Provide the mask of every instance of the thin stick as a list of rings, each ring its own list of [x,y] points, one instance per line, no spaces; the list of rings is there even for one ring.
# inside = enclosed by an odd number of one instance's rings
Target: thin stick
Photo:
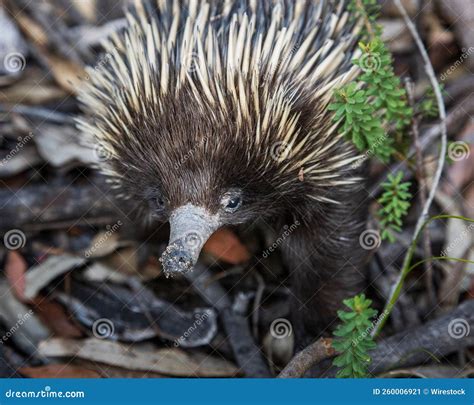
[[[328,338],[321,338],[305,348],[296,355],[292,359],[281,372],[278,376],[278,378],[298,378],[303,377],[306,372],[314,365],[322,361],[335,355],[336,353],[332,345],[332,339]]]
[[[395,4],[399,10],[410,32],[416,43],[425,64],[425,70],[432,84],[435,94],[439,110],[441,134],[441,148],[436,172],[432,182],[432,186],[426,202],[413,232],[411,244],[404,258],[402,269],[396,282],[392,289],[392,292],[385,308],[386,313],[389,315],[393,307],[401,292],[401,287],[409,269],[411,260],[416,249],[416,242],[419,234],[425,223],[438,186],[440,181],[445,161],[445,157],[447,148],[447,138],[446,115],[445,107],[438,81],[426,50],[421,39],[400,0],[395,0]],[[388,317],[387,315],[373,330],[373,336],[377,336],[381,330]]]

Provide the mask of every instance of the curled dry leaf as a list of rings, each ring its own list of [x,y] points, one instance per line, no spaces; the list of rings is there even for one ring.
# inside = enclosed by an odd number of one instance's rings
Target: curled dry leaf
[[[87,262],[84,258],[68,255],[62,255],[60,256],[50,256],[40,264],[32,268],[27,272],[24,295],[26,299],[30,300],[37,296],[40,290],[48,285],[53,280],[57,277],[66,273],[74,268],[85,264]]]
[[[246,262],[250,259],[250,255],[247,249],[240,241],[237,237],[230,229],[222,228],[214,233],[203,247],[203,251],[211,255],[217,259],[232,264],[238,264]]]

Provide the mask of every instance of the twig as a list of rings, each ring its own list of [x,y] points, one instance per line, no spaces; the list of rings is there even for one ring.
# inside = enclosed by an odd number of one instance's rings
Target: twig
[[[459,350],[474,345],[474,334],[469,332],[474,330],[474,300],[468,300],[449,313],[414,329],[405,331],[378,342],[377,347],[370,353],[372,360],[369,370],[372,373],[379,373],[394,368],[415,366],[434,358],[433,354],[437,357],[446,356]]]
[[[419,117],[415,112],[413,115],[411,126],[414,141],[414,145],[416,152],[416,176],[418,181],[419,189],[418,193],[421,206],[422,207],[426,206],[427,196],[426,171],[425,169],[419,134]],[[428,299],[430,306],[434,305],[436,300],[433,283],[433,267],[431,259],[425,263],[425,277],[426,287],[428,295]],[[423,245],[425,258],[429,259],[432,255],[430,232],[428,227],[425,227],[423,234]],[[408,79],[406,81],[406,88],[409,102],[413,109],[415,105],[414,90],[414,83]]]
[[[92,223],[104,223],[103,218],[111,219],[121,217],[119,208],[113,203],[113,199],[100,191],[100,182],[96,185],[54,185],[46,184],[26,186],[18,190],[0,189],[0,208],[2,215],[0,222],[0,231],[21,227],[24,231],[28,228],[44,229],[57,224],[69,226],[73,223],[83,222]]]
[[[403,282],[409,271],[412,258],[416,249],[416,242],[421,231],[426,221],[430,207],[434,198],[436,190],[439,184],[444,166],[447,146],[446,112],[440,88],[436,78],[435,73],[426,50],[416,30],[400,0],[395,0],[395,4],[402,15],[406,24],[414,39],[425,63],[425,70],[432,84],[436,97],[440,119],[441,135],[441,148],[438,160],[437,168],[432,183],[432,187],[417,222],[412,237],[411,244],[404,258],[402,269],[392,291],[391,295],[385,307],[385,312],[389,315],[396,301],[402,290]],[[386,316],[377,325],[373,332],[374,337],[378,334],[389,316]]]
[[[252,311],[252,326],[254,338],[258,340],[258,330],[259,312],[262,299],[265,288],[265,283],[263,277],[257,272],[255,272],[255,276],[257,280],[257,290],[255,294],[254,304]]]
[[[199,264],[192,271],[187,273],[186,278],[192,283],[194,288],[198,294],[218,311],[226,333],[228,337],[236,360],[246,377],[271,377],[270,372],[261,354],[261,352],[254,342],[247,317],[242,312],[242,297],[238,296],[235,304],[233,305],[228,295],[218,282],[209,283],[213,275],[203,266]]]
[[[278,376],[278,378],[296,378],[303,377],[306,372],[314,365],[322,361],[335,355],[336,353],[332,345],[332,339],[328,338],[321,338],[305,348],[296,355],[292,359],[281,372]]]

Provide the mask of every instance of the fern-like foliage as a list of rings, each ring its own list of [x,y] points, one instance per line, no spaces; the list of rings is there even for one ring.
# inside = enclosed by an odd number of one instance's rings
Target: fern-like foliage
[[[359,45],[363,52],[362,57],[352,61],[364,71],[359,79],[367,85],[367,96],[373,98],[373,106],[375,110],[384,109],[383,120],[394,123],[397,129],[405,128],[410,123],[413,112],[411,107],[408,105],[406,91],[401,85],[399,77],[394,73],[392,56],[380,37],[377,37],[367,44],[361,43]]]
[[[394,73],[392,56],[386,46],[381,39],[381,29],[375,22],[378,11],[378,6],[376,0],[352,0],[349,4],[349,8],[357,17],[365,19],[365,28],[363,36],[367,41],[359,43],[362,53],[361,57],[354,59],[353,63],[361,68],[362,72],[357,82],[349,84],[335,91],[334,102],[328,107],[335,112],[334,120],[341,123],[341,131],[354,143],[358,150],[375,156],[383,162],[388,162],[395,151],[394,141],[387,132],[389,127],[400,130],[408,125],[411,121],[413,112],[407,101],[406,92],[401,85],[400,80]]]
[[[393,152],[392,143],[385,135],[381,120],[376,116],[376,112],[373,105],[367,103],[368,94],[366,89],[359,89],[357,83],[351,83],[335,92],[335,101],[328,108],[335,111],[334,120],[337,121],[342,120],[341,131],[352,141],[359,151],[364,151],[369,150],[382,161],[387,162]]]
[[[341,321],[341,323],[333,333],[336,337],[333,341],[333,347],[340,354],[333,361],[333,365],[340,367],[335,377],[342,378],[361,378],[368,377],[367,368],[371,360],[368,351],[376,347],[370,333],[374,326],[372,319],[376,316],[377,311],[371,308],[372,301],[362,294],[349,299],[342,301],[350,311],[338,311],[338,316]]]
[[[362,17],[371,25],[368,27],[376,27],[375,22],[379,15],[380,9],[380,5],[378,4],[378,0],[353,0],[348,3],[348,10],[351,11],[353,16],[357,17]],[[370,28],[371,31],[374,28]],[[371,34],[368,31],[367,34]]]
[[[402,182],[403,178],[403,172],[399,172],[395,176],[390,174],[382,185],[384,191],[379,199],[377,200],[381,207],[378,211],[379,222],[382,229],[381,235],[382,239],[386,239],[391,242],[395,242],[395,237],[394,232],[400,232],[403,221],[402,220],[407,213],[410,206],[410,199],[413,197],[409,191],[411,184],[410,182]]]
[[[430,86],[424,96],[422,100],[417,107],[416,112],[419,116],[426,117],[432,118],[440,116],[439,115],[438,105],[433,87]],[[444,97],[448,93],[444,89],[444,85],[440,83],[440,89]]]

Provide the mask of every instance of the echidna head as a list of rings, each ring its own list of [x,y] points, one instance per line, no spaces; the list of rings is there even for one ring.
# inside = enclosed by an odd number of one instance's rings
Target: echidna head
[[[257,146],[253,127],[236,124],[236,118],[231,114],[224,116],[214,114],[209,106],[202,105],[183,88],[181,95],[163,99],[163,111],[129,112],[131,118],[121,130],[128,133],[126,137],[107,139],[102,146],[111,153],[105,153],[108,159],[103,164],[119,181],[122,194],[133,201],[141,203],[149,214],[160,222],[170,221],[170,242],[161,259],[165,271],[169,273],[184,272],[192,268],[196,262],[202,247],[212,233],[222,226],[248,223],[258,217],[284,215],[283,207],[288,205],[288,200],[305,193],[297,193],[292,186],[282,187],[285,177],[278,169],[280,163],[273,144],[275,140],[263,141]],[[291,183],[302,186],[297,177],[298,171],[294,169]]]
[[[344,86],[357,75],[358,68],[352,66],[350,55],[356,43],[355,37],[362,24],[344,23],[347,13],[343,13],[338,24],[334,13],[327,13],[323,23],[320,18],[323,2],[299,2],[294,11],[283,17],[286,7],[256,6],[266,2],[250,2],[247,8],[240,2],[212,2],[212,13],[208,2],[158,2],[158,15],[139,2],[127,16],[128,25],[123,33],[114,35],[103,45],[107,56],[96,67],[88,69],[88,81],[79,94],[86,117],[79,122],[82,132],[102,148],[107,159],[102,165],[103,171],[117,182],[124,196],[145,206],[149,214],[171,223],[170,243],[162,258],[165,271],[182,273],[193,266],[204,243],[215,230],[224,225],[245,223],[262,216],[306,219],[324,206],[337,204],[339,198],[334,190],[350,186],[360,181],[354,174],[351,165],[360,158],[337,130],[338,124],[333,122],[333,113],[327,109],[334,86]],[[312,17],[315,28],[293,35],[294,28],[309,25]],[[301,19],[290,23],[290,14]]]

